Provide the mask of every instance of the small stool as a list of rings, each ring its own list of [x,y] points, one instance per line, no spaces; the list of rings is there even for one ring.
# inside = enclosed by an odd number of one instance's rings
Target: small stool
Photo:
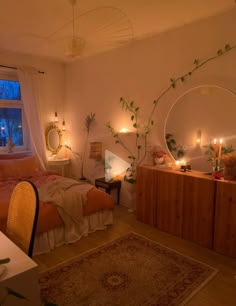
[[[121,184],[121,180],[115,180],[105,181],[105,177],[101,177],[103,178],[99,178],[95,179],[95,186],[98,188],[102,188],[106,190],[106,193],[110,194],[111,190],[116,189],[117,189],[117,203],[119,206],[120,194]]]

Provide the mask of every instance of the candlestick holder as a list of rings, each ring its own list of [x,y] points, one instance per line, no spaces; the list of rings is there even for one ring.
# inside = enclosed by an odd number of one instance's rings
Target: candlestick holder
[[[214,159],[213,158],[212,165],[213,169],[213,173],[215,173],[219,171],[220,169],[220,160],[219,162],[218,158]]]

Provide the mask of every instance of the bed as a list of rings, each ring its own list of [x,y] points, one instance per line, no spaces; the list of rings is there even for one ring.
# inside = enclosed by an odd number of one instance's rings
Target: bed
[[[74,242],[94,231],[99,230],[103,230],[113,223],[113,216],[114,200],[110,195],[90,184],[66,178],[52,171],[41,171],[33,155],[25,157],[17,156],[19,158],[9,159],[0,159],[0,230],[5,233],[9,201],[12,192],[14,187],[19,181],[27,179],[33,182],[36,186],[38,190],[40,203],[38,224],[37,225],[36,236],[33,255],[46,253],[59,246]]]

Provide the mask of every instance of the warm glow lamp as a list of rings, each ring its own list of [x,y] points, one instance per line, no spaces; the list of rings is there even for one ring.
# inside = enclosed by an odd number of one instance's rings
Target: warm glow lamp
[[[54,116],[54,122],[57,123],[58,121],[58,115],[57,111],[55,111]]]
[[[199,130],[197,131],[196,140],[196,145],[199,146],[200,146],[201,142],[201,130]]]
[[[66,131],[65,122],[65,120],[63,118],[62,125],[62,131]]]

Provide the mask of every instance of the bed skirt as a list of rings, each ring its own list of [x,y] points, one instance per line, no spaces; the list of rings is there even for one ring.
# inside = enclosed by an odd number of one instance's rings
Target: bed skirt
[[[59,246],[66,244],[73,243],[80,239],[84,236],[86,236],[90,233],[94,232],[98,230],[102,230],[106,229],[107,225],[113,224],[113,210],[104,210],[84,217],[79,224],[75,224],[68,229],[66,231],[64,227],[59,227],[44,233],[42,233],[36,236],[34,244],[34,248],[33,255],[37,255],[47,253]]]

